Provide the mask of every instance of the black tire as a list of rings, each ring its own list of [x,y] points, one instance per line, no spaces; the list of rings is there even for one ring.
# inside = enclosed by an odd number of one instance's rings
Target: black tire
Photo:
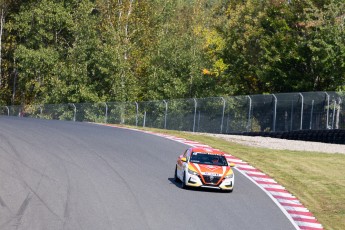
[[[180,180],[177,176],[177,165],[175,168],[174,178],[175,182],[180,182]]]
[[[233,191],[233,189],[229,190],[225,190],[226,193],[232,193]]]

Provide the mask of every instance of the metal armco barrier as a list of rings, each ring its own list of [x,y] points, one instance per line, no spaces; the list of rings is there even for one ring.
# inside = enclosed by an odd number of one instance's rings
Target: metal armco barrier
[[[336,144],[345,144],[345,129],[333,129],[329,130],[300,130],[296,131],[278,132],[242,132],[241,135],[248,136],[259,136],[276,138],[292,140],[300,140],[305,141],[320,142]]]

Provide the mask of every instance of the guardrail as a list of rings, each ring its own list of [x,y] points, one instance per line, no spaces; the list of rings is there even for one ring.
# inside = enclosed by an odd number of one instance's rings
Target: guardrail
[[[198,98],[140,102],[115,102],[58,104],[15,106],[0,106],[0,115],[11,116],[20,116],[49,119],[120,124],[175,130],[198,132],[219,133],[264,132],[275,132],[301,130],[316,130],[345,129],[345,112],[342,108],[345,94],[340,92],[307,92],[303,93],[289,93],[262,95],[231,96],[227,97]]]
[[[242,132],[241,135],[248,136],[259,136],[277,138],[292,140],[300,140],[305,141],[320,142],[336,144],[345,144],[345,129],[332,129],[328,130],[299,130],[295,131],[277,132]]]

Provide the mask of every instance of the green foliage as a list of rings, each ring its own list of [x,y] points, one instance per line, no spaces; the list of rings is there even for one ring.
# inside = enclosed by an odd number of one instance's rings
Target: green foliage
[[[203,87],[207,82],[203,79],[202,70],[207,61],[206,56],[202,49],[203,43],[203,39],[202,34],[198,33],[197,29],[203,14],[200,14],[198,6],[202,6],[205,1],[194,1],[186,2],[166,1],[165,5],[155,9],[157,17],[155,21],[161,22],[155,33],[154,45],[149,50],[147,58],[149,64],[146,68],[147,77],[144,81],[143,89],[145,93],[142,97],[144,99],[163,99],[189,97],[206,95]]]
[[[229,83],[235,86],[235,92],[239,94],[253,93],[279,92],[336,90],[338,86],[343,84],[344,78],[344,61],[343,50],[344,44],[343,15],[344,3],[340,1],[315,1],[316,6],[310,1],[295,1],[291,4],[273,0],[271,1],[245,1],[241,4],[237,2],[231,3],[227,13],[229,19],[226,24],[223,34],[226,44],[222,54],[224,62],[228,67],[224,72]]]
[[[3,0],[0,4],[0,9],[4,12],[1,24],[5,27],[1,42],[0,104],[37,104],[79,102],[117,101],[121,102],[164,99],[204,97],[230,95],[323,90],[344,90],[345,70],[344,1],[338,0],[264,1],[191,0],[187,1],[163,0],[136,1],[132,0],[113,1],[103,0],[57,0],[25,1]]]
[[[316,90],[334,90],[343,85],[345,78],[344,54],[345,38],[344,27],[345,3],[342,1],[331,1],[331,4],[325,6],[323,10],[315,8],[307,9],[306,16],[307,14],[307,22],[305,30],[306,38],[305,42],[309,63],[308,69],[313,78],[313,88]]]

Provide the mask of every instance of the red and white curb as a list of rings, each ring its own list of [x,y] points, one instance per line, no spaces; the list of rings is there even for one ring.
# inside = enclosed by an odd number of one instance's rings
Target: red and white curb
[[[307,230],[320,230],[324,229],[323,227],[306,207],[305,208],[298,199],[287,191],[284,187],[280,185],[273,179],[264,173],[238,158],[228,154],[226,157],[228,162],[232,162],[236,164],[236,170],[245,176],[263,190],[277,205],[281,210],[287,217],[295,227],[296,229]],[[149,131],[145,131],[136,129],[126,128],[120,126],[112,125],[105,125],[114,127],[138,131],[162,137],[178,142],[194,147],[204,147],[211,148],[213,147],[194,141],[192,141],[170,135],[162,134]]]

